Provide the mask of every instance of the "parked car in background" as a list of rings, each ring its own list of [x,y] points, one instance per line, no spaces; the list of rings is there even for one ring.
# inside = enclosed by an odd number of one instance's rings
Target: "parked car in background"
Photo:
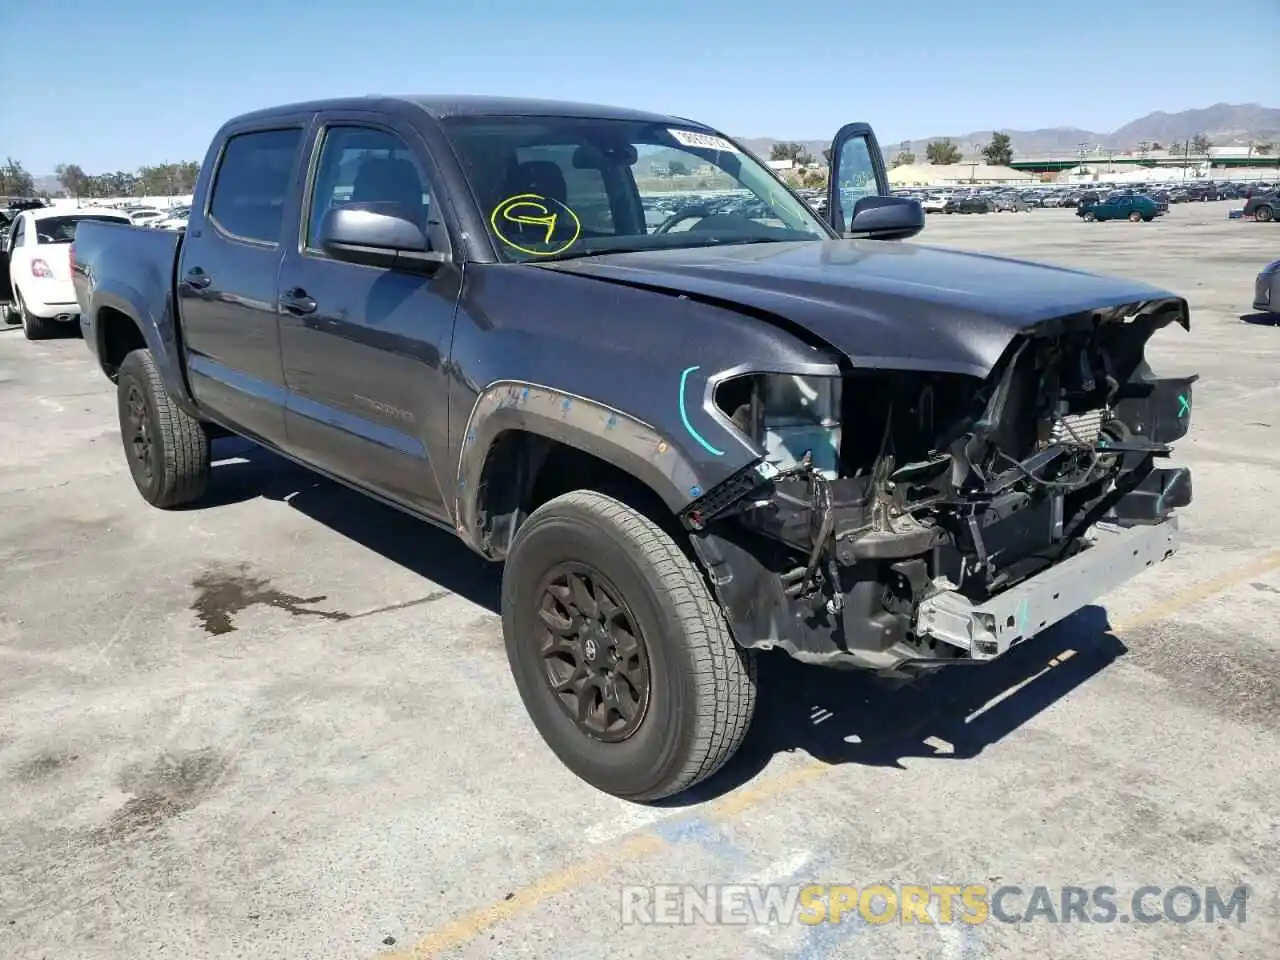
[[[145,226],[156,220],[163,219],[165,215],[162,211],[151,208],[134,209],[127,212],[127,216],[130,222],[136,226]]]
[[[1160,215],[1160,211],[1154,200],[1139,194],[1113,194],[1103,201],[1091,204],[1080,204],[1075,214],[1087,222],[1126,219],[1135,222],[1153,220]]]
[[[992,204],[988,199],[978,196],[957,196],[948,200],[943,209],[945,214],[985,214],[993,211]]]
[[[1031,211],[1031,205],[1022,197],[1016,194],[1006,193],[996,195],[992,200],[995,212],[1027,212]]]
[[[926,213],[939,213],[944,212],[948,201],[948,197],[944,195],[931,195],[925,197],[920,201],[922,207]]]
[[[1254,301],[1252,305],[1255,310],[1276,314],[1280,314],[1280,259],[1267,264],[1256,277]]]
[[[156,220],[152,220],[146,226],[156,229],[176,230],[180,231],[185,230],[190,211],[190,206],[180,206],[164,211],[164,216]]]
[[[15,219],[4,248],[0,265],[0,310],[6,323],[20,323],[28,340],[44,339],[55,335],[63,325],[78,321],[80,311],[72,282],[69,250],[79,222],[93,220],[127,224],[130,220],[124,214],[108,211],[41,207],[20,212]]]
[[[1277,212],[1280,208],[1280,192],[1274,191],[1267,193],[1256,193],[1248,199],[1243,209],[1243,217],[1261,222],[1275,221]]]

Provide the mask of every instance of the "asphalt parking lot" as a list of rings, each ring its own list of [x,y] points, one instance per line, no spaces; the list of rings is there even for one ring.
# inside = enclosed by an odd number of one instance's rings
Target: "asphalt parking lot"
[[[1083,224],[1068,211],[931,218],[921,240],[1141,278],[1189,298],[1193,329],[1158,333],[1150,359],[1163,371],[1199,370],[1192,430],[1177,454],[1194,471],[1195,503],[1183,513],[1184,547],[1174,558],[991,667],[948,674],[917,689],[892,690],[866,677],[799,667],[780,656],[762,663],[762,700],[748,744],[727,770],[681,806],[635,807],[596,792],[569,775],[535,734],[509,677],[496,612],[497,574],[445,536],[236,441],[219,441],[210,504],[168,514],[146,507],[133,488],[119,447],[114,395],[77,338],[29,344],[15,327],[0,333],[0,903],[0,957],[70,960],[229,957],[689,958],[746,960],[860,957],[1275,957],[1280,937],[1280,585],[1280,327],[1248,321],[1254,275],[1280,248],[1276,226],[1227,221],[1228,203],[1178,205],[1158,222]],[[1114,886],[1124,898],[1140,886],[1251,887],[1245,922],[873,924],[849,916],[843,924],[623,925],[624,886],[783,883]]]

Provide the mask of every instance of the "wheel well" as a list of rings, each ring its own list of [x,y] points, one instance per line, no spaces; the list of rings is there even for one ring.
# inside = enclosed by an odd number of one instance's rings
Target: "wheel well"
[[[124,359],[133,350],[146,348],[146,343],[141,331],[133,320],[122,312],[110,307],[104,307],[98,313],[95,325],[100,344],[99,359],[104,372],[114,380]]]
[[[488,454],[481,476],[478,494],[479,508],[478,516],[484,548],[495,557],[504,557],[517,528],[538,507],[556,497],[574,490],[587,489],[608,495],[632,507],[663,527],[687,553],[690,549],[689,543],[670,508],[650,486],[607,461],[561,442],[520,430],[507,430],[498,436]]]

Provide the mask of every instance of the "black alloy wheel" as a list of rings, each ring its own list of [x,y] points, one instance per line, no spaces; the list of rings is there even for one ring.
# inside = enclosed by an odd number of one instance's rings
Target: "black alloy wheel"
[[[618,589],[589,564],[575,562],[556,565],[545,578],[538,610],[542,631],[541,653],[546,680],[562,709],[583,733],[610,744],[630,738],[644,720],[650,696],[650,668],[647,646],[636,619]]]
[[[139,483],[149,486],[155,482],[154,443],[152,432],[152,422],[145,397],[139,384],[132,382],[127,385],[124,398],[123,437],[130,462],[135,471]]]

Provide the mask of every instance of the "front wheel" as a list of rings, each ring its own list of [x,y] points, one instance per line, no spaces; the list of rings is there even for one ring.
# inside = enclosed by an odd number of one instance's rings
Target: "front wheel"
[[[202,497],[206,489],[210,471],[210,440],[204,424],[188,415],[174,404],[165,389],[162,377],[149,350],[141,349],[128,354],[120,367],[117,382],[119,423],[127,461],[136,487],[145,500],[154,506],[167,509],[188,504]]]
[[[519,529],[505,564],[502,587],[504,634],[509,662],[524,705],[543,739],[573,773],[597,788],[630,801],[651,801],[678,793],[716,772],[735,753],[748,731],[756,700],[755,652],[738,648],[699,571],[664,530],[643,514],[604,494],[579,489],[540,506]]]
[[[1274,217],[1274,213],[1273,208],[1267,205],[1260,205],[1255,212],[1255,220],[1263,222],[1270,222]]]
[[[1097,218],[1096,215],[1093,211],[1086,211],[1082,216],[1085,222],[1095,222]]]

